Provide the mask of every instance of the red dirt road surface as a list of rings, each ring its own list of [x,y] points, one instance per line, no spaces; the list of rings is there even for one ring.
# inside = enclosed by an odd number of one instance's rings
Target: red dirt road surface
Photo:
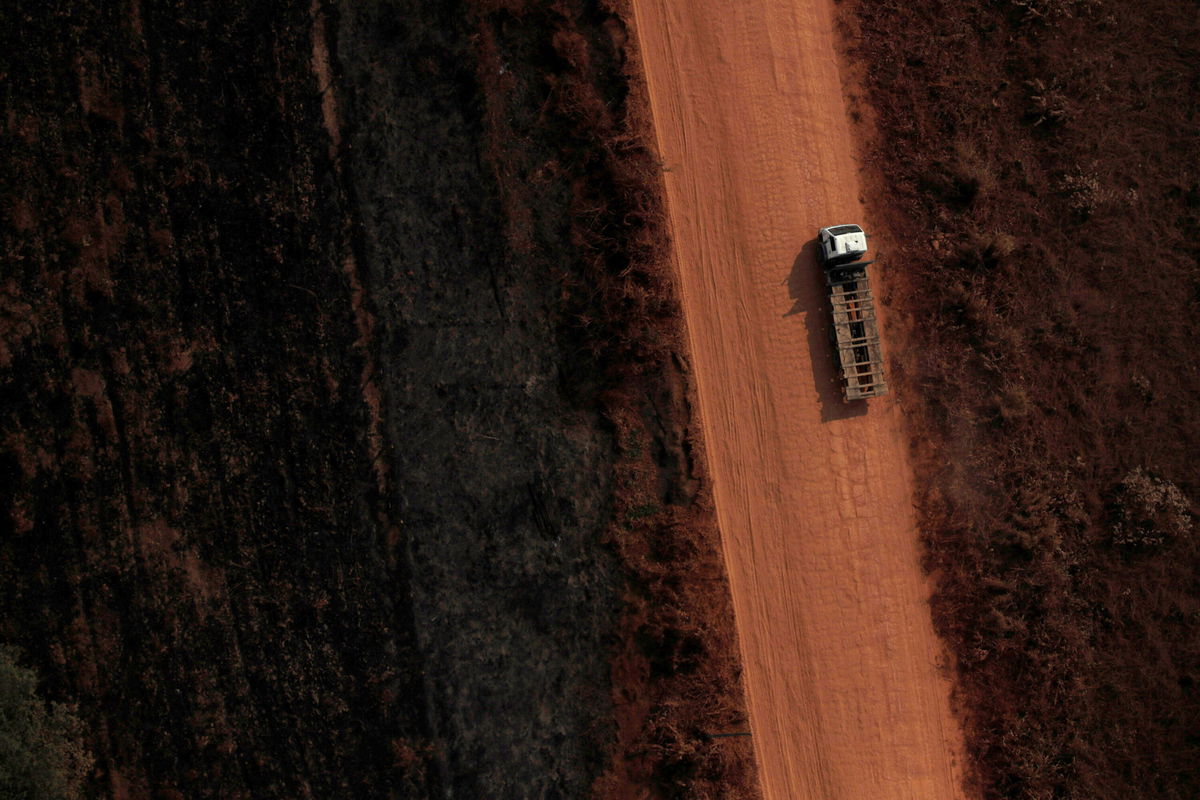
[[[826,334],[828,315],[812,242],[820,225],[864,221],[849,124],[845,114],[833,36],[832,9],[825,0],[636,0],[635,18],[656,124],[709,459],[741,640],[753,735],[765,797],[775,800],[933,799],[963,797],[961,735],[949,706],[949,681],[938,669],[940,649],[929,618],[927,585],[922,575],[900,411],[890,397],[848,407],[840,401]]]

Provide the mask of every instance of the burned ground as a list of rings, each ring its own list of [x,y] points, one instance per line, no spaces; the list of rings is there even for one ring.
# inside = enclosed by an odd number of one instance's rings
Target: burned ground
[[[746,744],[704,738],[743,722],[730,610],[702,468],[695,447],[652,158],[630,75],[624,26],[615,12],[582,1],[529,10],[497,3],[238,4],[18,5],[0,12],[5,120],[0,338],[3,523],[0,637],[20,645],[53,699],[77,702],[97,761],[90,792],[111,797],[561,797],[649,788],[662,797],[732,796],[753,786]]]
[[[394,504],[373,473],[366,434],[369,414],[360,379],[368,356],[355,326],[345,259],[344,200],[331,171],[312,74],[309,9],[241,6],[236,11],[205,5],[6,9],[4,12],[5,133],[4,438],[3,636],[22,645],[54,696],[79,703],[98,763],[93,789],[114,796],[329,796],[376,793],[407,781],[392,745],[424,727],[409,596],[403,561],[390,556]]]

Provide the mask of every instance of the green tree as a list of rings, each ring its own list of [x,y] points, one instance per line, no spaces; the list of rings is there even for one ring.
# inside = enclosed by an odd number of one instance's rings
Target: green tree
[[[92,764],[91,756],[82,745],[82,724],[66,705],[46,702],[38,695],[36,674],[17,663],[18,651],[11,646],[0,646],[0,798],[7,800],[72,800],[81,796],[81,785]]]

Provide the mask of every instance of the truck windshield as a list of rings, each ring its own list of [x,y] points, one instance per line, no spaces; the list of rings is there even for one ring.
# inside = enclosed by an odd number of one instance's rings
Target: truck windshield
[[[840,226],[836,226],[829,229],[829,234],[836,236],[854,233],[861,233],[861,228],[856,225],[842,225]]]

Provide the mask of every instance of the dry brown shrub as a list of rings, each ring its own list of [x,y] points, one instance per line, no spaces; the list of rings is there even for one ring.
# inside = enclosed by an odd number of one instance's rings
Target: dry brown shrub
[[[1116,487],[1113,505],[1112,542],[1118,545],[1140,547],[1158,546],[1171,539],[1182,537],[1190,533],[1193,526],[1190,504],[1174,483],[1152,475],[1141,468],[1136,468],[1127,474]]]
[[[1026,88],[1028,92],[1029,108],[1027,116],[1035,127],[1042,126],[1049,128],[1066,123],[1072,117],[1071,105],[1057,79],[1053,78],[1047,81],[1038,78],[1026,82]]]
[[[916,320],[908,346],[894,349],[897,394],[910,395],[927,563],[938,578],[933,617],[956,654],[970,751],[983,797],[1038,797],[1086,800],[1149,797],[1177,800],[1198,797],[1193,719],[1200,700],[1195,664],[1196,548],[1188,502],[1196,487],[1195,373],[1186,368],[1194,318],[1198,192],[1191,176],[1197,157],[1193,64],[1197,63],[1196,16],[1178,0],[1138,3],[1020,0],[1006,3],[852,2],[879,135],[868,146],[879,167],[865,196],[900,241],[934,241],[933,256],[910,250],[894,277],[896,304]],[[1127,470],[1135,464],[1156,464],[1173,486]],[[1163,19],[1175,20],[1188,34],[1162,28]]]
[[[1029,416],[1033,409],[1033,405],[1028,392],[1024,386],[1017,384],[1010,384],[1002,389],[997,398],[997,411],[1001,420],[1006,423],[1014,423]]]
[[[1064,176],[1061,182],[1062,191],[1071,210],[1083,216],[1088,216],[1098,209],[1104,198],[1104,191],[1096,173],[1079,170]]]

